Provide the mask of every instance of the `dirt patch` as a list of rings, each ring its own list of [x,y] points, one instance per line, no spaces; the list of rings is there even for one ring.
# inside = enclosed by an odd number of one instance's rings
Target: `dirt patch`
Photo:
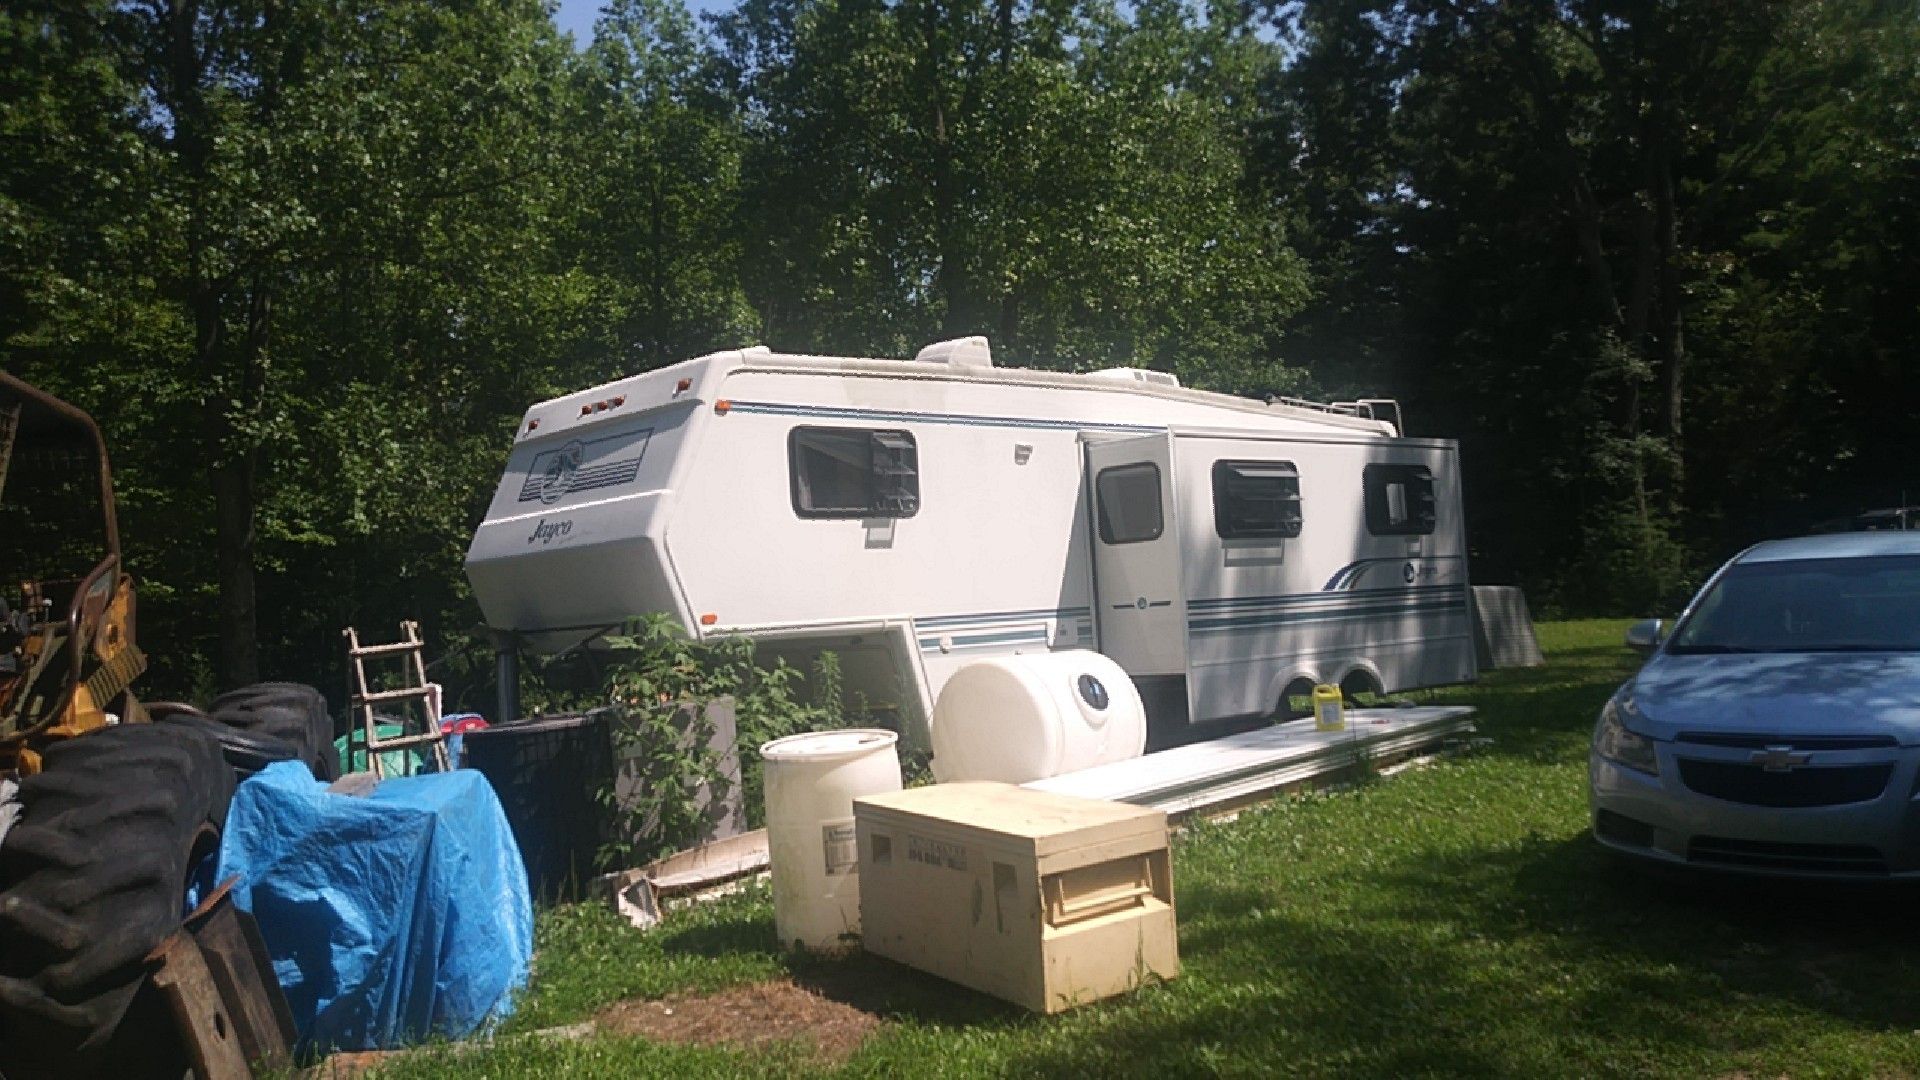
[[[791,1041],[808,1041],[820,1057],[833,1064],[845,1061],[881,1022],[879,1016],[826,997],[783,979],[701,995],[682,995],[654,1001],[624,1001],[597,1013],[594,1023],[599,1031],[635,1035],[662,1042],[702,1045],[728,1045],[746,1048]]]

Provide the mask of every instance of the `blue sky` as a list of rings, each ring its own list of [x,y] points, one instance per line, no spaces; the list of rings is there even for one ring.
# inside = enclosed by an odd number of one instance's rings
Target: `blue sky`
[[[578,44],[583,46],[591,40],[593,24],[606,0],[559,0],[555,21],[561,30],[573,32]],[[696,14],[723,10],[732,7],[731,0],[686,0],[687,7]]]

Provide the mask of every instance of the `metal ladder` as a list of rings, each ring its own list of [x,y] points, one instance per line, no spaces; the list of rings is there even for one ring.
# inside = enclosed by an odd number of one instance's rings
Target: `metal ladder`
[[[381,758],[382,752],[430,745],[436,771],[449,771],[450,767],[439,718],[425,674],[418,623],[410,620],[401,623],[402,641],[388,644],[362,645],[353,626],[344,630],[352,674],[352,707],[360,711],[369,768],[377,778],[385,778]],[[366,659],[395,656],[402,658],[402,686],[396,689],[375,691],[369,689],[365,667]],[[407,702],[400,709],[401,734],[392,738],[380,739],[374,705],[389,702]],[[427,729],[421,732],[409,732],[408,722],[415,710],[410,703],[417,701]]]

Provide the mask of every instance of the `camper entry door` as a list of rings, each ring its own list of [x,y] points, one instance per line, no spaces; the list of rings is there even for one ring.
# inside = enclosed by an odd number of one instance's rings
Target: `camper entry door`
[[[1170,435],[1156,434],[1087,444],[1086,450],[1099,649],[1134,676],[1184,674],[1186,659],[1186,615],[1181,570]]]

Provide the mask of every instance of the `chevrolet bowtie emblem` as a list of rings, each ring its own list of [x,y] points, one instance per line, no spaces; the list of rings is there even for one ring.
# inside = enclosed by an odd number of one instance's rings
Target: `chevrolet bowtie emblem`
[[[1750,763],[1758,765],[1768,772],[1787,772],[1797,767],[1810,764],[1812,753],[1794,751],[1791,746],[1780,745],[1767,747],[1751,754],[1749,758]]]

